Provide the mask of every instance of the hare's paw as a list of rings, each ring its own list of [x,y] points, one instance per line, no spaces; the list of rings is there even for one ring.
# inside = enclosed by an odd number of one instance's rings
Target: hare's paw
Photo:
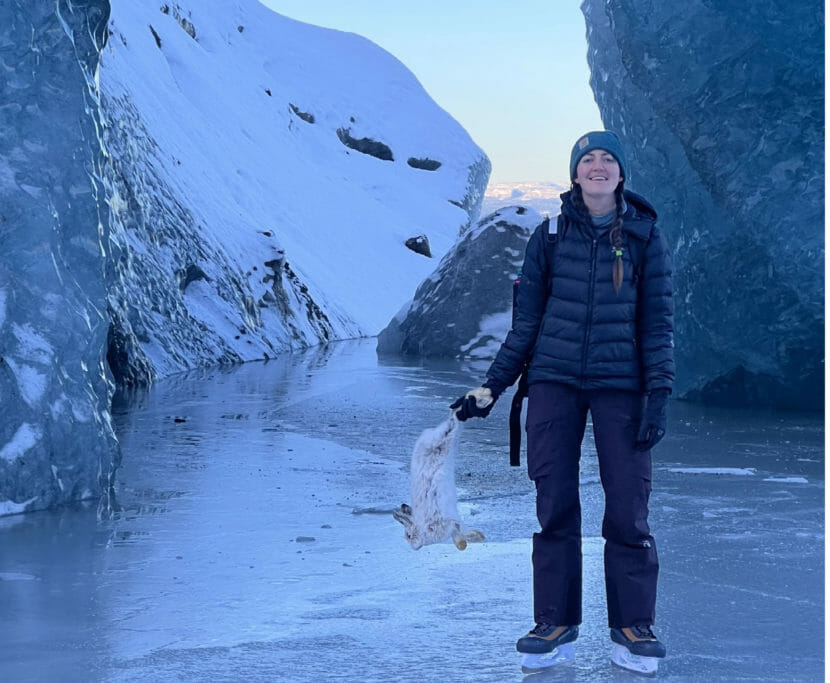
[[[394,519],[405,526],[409,526],[413,523],[411,518],[412,512],[411,507],[404,502],[400,507],[393,510],[392,513]]]
[[[468,542],[475,543],[485,542],[485,536],[481,531],[477,530],[470,530],[466,532],[465,537]]]

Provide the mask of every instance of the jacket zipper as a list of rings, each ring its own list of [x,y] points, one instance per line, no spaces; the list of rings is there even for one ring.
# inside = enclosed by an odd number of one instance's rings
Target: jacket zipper
[[[582,352],[581,383],[584,389],[586,379],[587,359],[588,341],[590,332],[594,290],[596,263],[596,256],[597,238],[592,239],[591,253],[589,263],[589,287],[587,312]]]

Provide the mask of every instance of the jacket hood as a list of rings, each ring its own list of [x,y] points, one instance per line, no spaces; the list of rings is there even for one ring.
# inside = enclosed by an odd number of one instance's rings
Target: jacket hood
[[[623,195],[625,205],[624,212],[624,225],[623,230],[643,239],[647,239],[653,225],[657,219],[657,213],[653,207],[644,197],[624,188]],[[573,203],[571,189],[559,195],[562,203],[561,210],[563,215],[579,223],[580,218]]]

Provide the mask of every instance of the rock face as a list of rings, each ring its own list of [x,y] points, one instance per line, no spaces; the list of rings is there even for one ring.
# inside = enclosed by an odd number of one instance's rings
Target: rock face
[[[592,86],[606,127],[620,133],[629,160],[629,186],[654,202],[674,255],[676,298],[676,353],[678,374],[675,394],[712,403],[818,409],[823,407],[824,190],[823,7],[818,1],[796,3],[780,0],[735,4],[692,0],[683,4],[644,0],[622,3],[587,0],[581,5],[587,23]]]
[[[108,2],[49,2],[3,3],[0,7],[0,187],[0,354],[0,515],[91,497],[109,489],[118,453],[108,414],[112,385],[105,366],[107,335],[107,293],[104,278],[107,231],[99,179],[103,156],[98,133],[100,126],[94,78],[109,12]]]
[[[483,219],[472,229],[466,232],[442,260],[435,271],[418,288],[411,303],[404,307],[378,336],[377,353],[382,356],[393,355],[482,359],[492,359],[511,327],[512,305],[512,286],[521,267],[527,242],[535,227],[542,222],[543,216],[531,209],[513,206],[501,209]]]

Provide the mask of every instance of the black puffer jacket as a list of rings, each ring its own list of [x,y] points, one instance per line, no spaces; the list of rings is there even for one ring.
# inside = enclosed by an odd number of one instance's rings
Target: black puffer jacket
[[[626,207],[623,230],[624,281],[618,294],[614,289],[612,277],[613,256],[607,228],[597,229],[581,222],[567,192],[562,195],[563,228],[555,248],[546,247],[547,232],[541,224],[527,244],[512,328],[488,371],[486,383],[497,395],[514,383],[529,359],[528,383],[557,382],[583,389],[609,388],[649,392],[655,389],[671,389],[675,372],[673,354],[673,306],[670,256],[666,242],[655,225],[657,214],[644,198],[625,190]],[[635,270],[629,244],[640,239],[637,262]],[[547,263],[552,252],[554,263]]]

